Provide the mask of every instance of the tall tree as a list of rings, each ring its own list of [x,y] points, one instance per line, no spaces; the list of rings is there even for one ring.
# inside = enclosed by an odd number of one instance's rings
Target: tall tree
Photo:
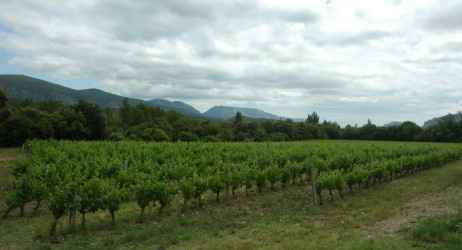
[[[128,98],[124,98],[120,107],[120,116],[123,124],[127,126],[131,125],[131,111],[132,109],[130,104],[129,103]]]
[[[235,120],[234,121],[235,123],[239,123],[242,122],[242,115],[240,111],[238,111],[235,116]]]
[[[86,122],[85,117],[82,112],[76,112],[74,108],[69,107],[65,107],[59,111],[54,112],[51,117],[53,122],[55,134],[55,139],[79,140],[83,140],[89,138],[90,134],[90,130],[85,126]]]
[[[308,115],[307,120],[306,118],[306,123],[310,124],[314,124],[315,125],[319,124],[319,118],[318,114],[314,111],[312,114]]]
[[[81,99],[74,107],[76,113],[81,112],[85,118],[85,122],[84,126],[89,130],[89,136],[85,139],[94,140],[104,139],[106,136],[106,124],[102,112],[101,108],[96,104],[90,103]]]
[[[8,108],[8,98],[7,94],[0,89],[0,122],[5,121],[8,117],[10,114],[10,112]]]

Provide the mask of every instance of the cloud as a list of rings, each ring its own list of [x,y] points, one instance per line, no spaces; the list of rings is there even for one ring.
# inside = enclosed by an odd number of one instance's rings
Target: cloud
[[[414,0],[399,1],[395,0],[364,1],[360,0],[331,1],[263,0],[234,0],[224,1],[202,0],[182,1],[178,0],[140,1],[133,2],[118,0],[70,1],[4,0],[0,9],[0,49],[9,54],[6,65],[15,72],[43,74],[62,79],[91,79],[108,91],[123,95],[147,99],[162,98],[187,101],[203,112],[214,105],[230,105],[256,107],[284,117],[304,117],[315,109],[324,119],[336,121],[343,125],[366,122],[368,117],[382,124],[394,120],[411,120],[422,123],[427,119],[460,109],[460,85],[462,61],[462,35],[460,15],[462,1]]]
[[[392,34],[391,32],[375,30],[369,30],[367,31],[363,31],[357,34],[352,35],[341,39],[338,41],[339,45],[343,45],[347,46],[350,45],[361,45],[369,41],[383,39],[392,36],[400,35],[398,34]]]
[[[378,101],[377,99],[371,98],[364,96],[352,96],[348,97],[340,97],[340,101],[348,102],[361,103],[377,103]]]
[[[460,14],[462,11],[462,2],[453,0],[451,1],[443,1],[438,4],[433,8],[427,12],[424,20],[424,24],[426,28],[434,30],[445,31],[449,32],[452,31],[458,31],[462,30],[462,17]]]

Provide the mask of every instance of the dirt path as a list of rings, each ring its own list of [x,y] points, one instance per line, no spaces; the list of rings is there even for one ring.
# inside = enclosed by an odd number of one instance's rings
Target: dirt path
[[[403,205],[396,214],[387,219],[378,222],[369,227],[365,228],[360,231],[368,237],[374,237],[378,238],[387,237],[400,236],[402,230],[412,226],[426,218],[438,218],[438,217],[454,215],[462,209],[462,183],[451,186],[442,191],[435,196],[434,194],[422,196],[414,199]]]

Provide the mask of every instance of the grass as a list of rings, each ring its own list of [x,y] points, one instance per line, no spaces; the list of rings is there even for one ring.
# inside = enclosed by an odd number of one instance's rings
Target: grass
[[[275,191],[266,190],[262,195],[253,190],[248,198],[241,189],[237,194],[236,199],[229,198],[218,204],[213,202],[214,194],[208,194],[205,198],[205,207],[199,210],[192,201],[185,213],[180,213],[181,199],[175,200],[174,204],[166,210],[162,217],[157,216],[156,208],[151,207],[147,209],[145,223],[141,224],[135,222],[139,214],[139,208],[133,203],[124,204],[117,216],[117,223],[114,227],[110,225],[110,214],[104,210],[87,216],[87,229],[81,231],[77,222],[77,232],[71,233],[67,232],[66,218],[60,219],[58,243],[53,245],[47,235],[52,218],[46,208],[42,208],[36,216],[31,216],[32,206],[26,209],[26,218],[18,218],[19,211],[13,211],[10,217],[0,223],[0,248],[7,249],[79,249],[111,249],[128,248],[151,249],[294,249],[399,249],[411,248],[424,249],[448,246],[461,237],[446,229],[459,226],[450,218],[426,220],[399,236],[387,237],[369,237],[364,234],[376,223],[409,209],[411,200],[429,195],[448,196],[440,202],[445,206],[462,207],[461,201],[450,194],[455,190],[462,191],[462,160],[439,168],[424,171],[418,174],[356,192],[356,196],[346,196],[344,200],[337,199],[321,207],[315,207],[311,205],[309,185],[290,185],[284,189],[278,185]],[[9,173],[8,163],[0,162],[0,177],[2,188],[9,177],[3,176]],[[431,234],[431,242],[424,236],[434,228],[444,232],[442,237]],[[0,213],[6,209],[2,205]],[[442,223],[441,230],[438,223]]]
[[[20,153],[20,149],[14,148],[3,148],[5,149],[0,149],[0,207],[4,206],[5,195],[7,191],[11,189],[12,187],[13,179],[14,179],[12,175],[11,174],[11,170],[10,166],[13,164],[15,159],[17,159],[17,158]]]
[[[447,249],[462,249],[462,212],[459,212],[459,214],[455,216],[443,219],[438,220],[433,218],[426,219],[419,225],[413,228],[411,228],[409,233],[411,239],[426,243],[435,244],[436,248]]]

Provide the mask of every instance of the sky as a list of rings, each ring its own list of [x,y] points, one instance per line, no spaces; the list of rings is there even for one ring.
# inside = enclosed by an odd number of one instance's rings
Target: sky
[[[379,126],[392,121],[413,121],[420,125],[431,118],[462,111],[462,0],[283,0],[109,0],[2,0],[0,11],[0,74],[26,74],[76,89],[97,88],[120,95],[148,100],[155,98],[184,101],[203,112],[216,105],[256,108],[284,117],[305,118],[315,110],[323,120],[337,121],[341,126],[367,123],[367,118]]]

